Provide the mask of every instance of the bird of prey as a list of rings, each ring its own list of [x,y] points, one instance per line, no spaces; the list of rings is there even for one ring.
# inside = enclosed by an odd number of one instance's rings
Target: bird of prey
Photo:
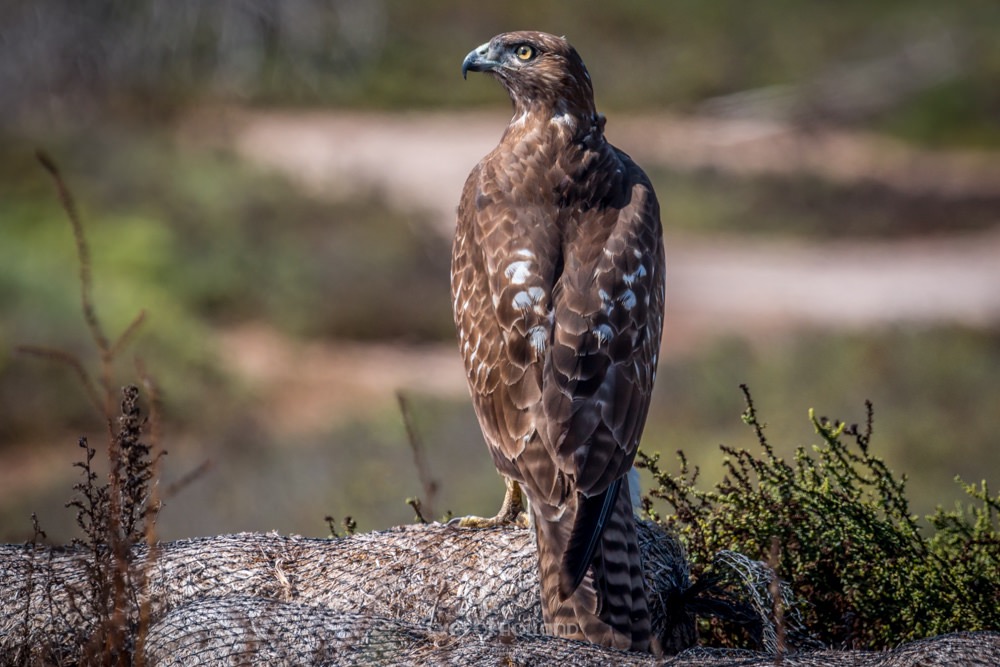
[[[467,55],[461,72],[487,72],[502,84],[513,102],[513,115],[497,147],[470,172],[461,199],[453,248],[451,286],[456,327],[476,413],[494,463],[509,487],[501,513],[488,523],[514,520],[524,491],[537,539],[544,624],[548,633],[624,649],[650,651],[650,625],[627,477],[647,416],[660,346],[664,297],[664,254],[658,202],[647,175],[627,156],[604,139],[605,117],[596,111],[591,80],[579,54],[564,38],[528,31],[500,34]]]

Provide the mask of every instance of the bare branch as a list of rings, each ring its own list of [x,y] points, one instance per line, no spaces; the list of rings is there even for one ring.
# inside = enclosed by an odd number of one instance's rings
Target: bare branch
[[[101,414],[105,414],[105,404],[90,376],[87,372],[79,358],[70,353],[56,349],[30,345],[19,345],[16,349],[20,353],[34,356],[64,364],[70,367],[78,377],[93,407]]]
[[[413,454],[414,463],[423,491],[423,498],[417,502],[417,507],[408,500],[408,504],[414,507],[419,519],[425,523],[424,516],[435,516],[435,503],[439,485],[438,481],[433,478],[422,441],[413,421],[409,402],[402,391],[398,391],[396,395],[404,425],[408,436],[408,440]]]

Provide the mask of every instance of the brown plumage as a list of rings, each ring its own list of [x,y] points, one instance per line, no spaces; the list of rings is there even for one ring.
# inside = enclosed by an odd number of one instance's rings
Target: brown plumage
[[[580,57],[565,39],[538,32],[516,32],[499,35],[467,55],[462,71],[488,71],[508,90],[515,113],[496,148],[472,170],[461,197],[451,265],[455,321],[476,412],[497,470],[520,485],[528,499],[537,538],[545,625],[550,633],[626,649],[650,650],[650,627],[627,479],[647,414],[661,337],[664,296],[664,259],[658,201],[645,174],[629,157],[604,140],[604,117],[596,112],[590,78]]]

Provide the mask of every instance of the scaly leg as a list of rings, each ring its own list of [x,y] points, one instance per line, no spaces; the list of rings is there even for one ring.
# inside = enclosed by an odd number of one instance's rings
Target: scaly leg
[[[490,518],[474,516],[457,517],[448,522],[448,524],[466,528],[485,528],[509,525],[515,525],[528,528],[529,520],[526,510],[525,499],[519,484],[515,481],[504,477],[506,489],[504,500],[496,516]]]

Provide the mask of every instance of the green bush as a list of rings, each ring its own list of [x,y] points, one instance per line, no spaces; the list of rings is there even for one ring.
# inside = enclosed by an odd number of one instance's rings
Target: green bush
[[[909,509],[904,478],[898,477],[871,451],[872,413],[869,402],[867,423],[861,427],[809,416],[823,443],[809,451],[800,447],[790,463],[777,456],[765,434],[745,385],[747,407],[742,419],[754,430],[762,451],[758,454],[722,445],[726,476],[712,491],[697,488],[698,469],[691,469],[680,451],[681,470],[675,475],[660,469],[659,456],[640,453],[638,463],[652,473],[656,485],[644,502],[647,513],[681,535],[689,551],[695,576],[707,582],[722,576],[716,556],[727,549],[754,559],[769,561],[798,601],[792,609],[805,634],[829,646],[880,649],[906,641],[953,631],[1000,629],[1000,495],[992,497],[986,484],[964,486],[973,503],[949,511],[939,508],[925,527]],[[701,628],[707,642],[728,646],[739,645],[747,640],[719,622],[703,621]],[[658,515],[653,498],[665,501],[671,510]]]

